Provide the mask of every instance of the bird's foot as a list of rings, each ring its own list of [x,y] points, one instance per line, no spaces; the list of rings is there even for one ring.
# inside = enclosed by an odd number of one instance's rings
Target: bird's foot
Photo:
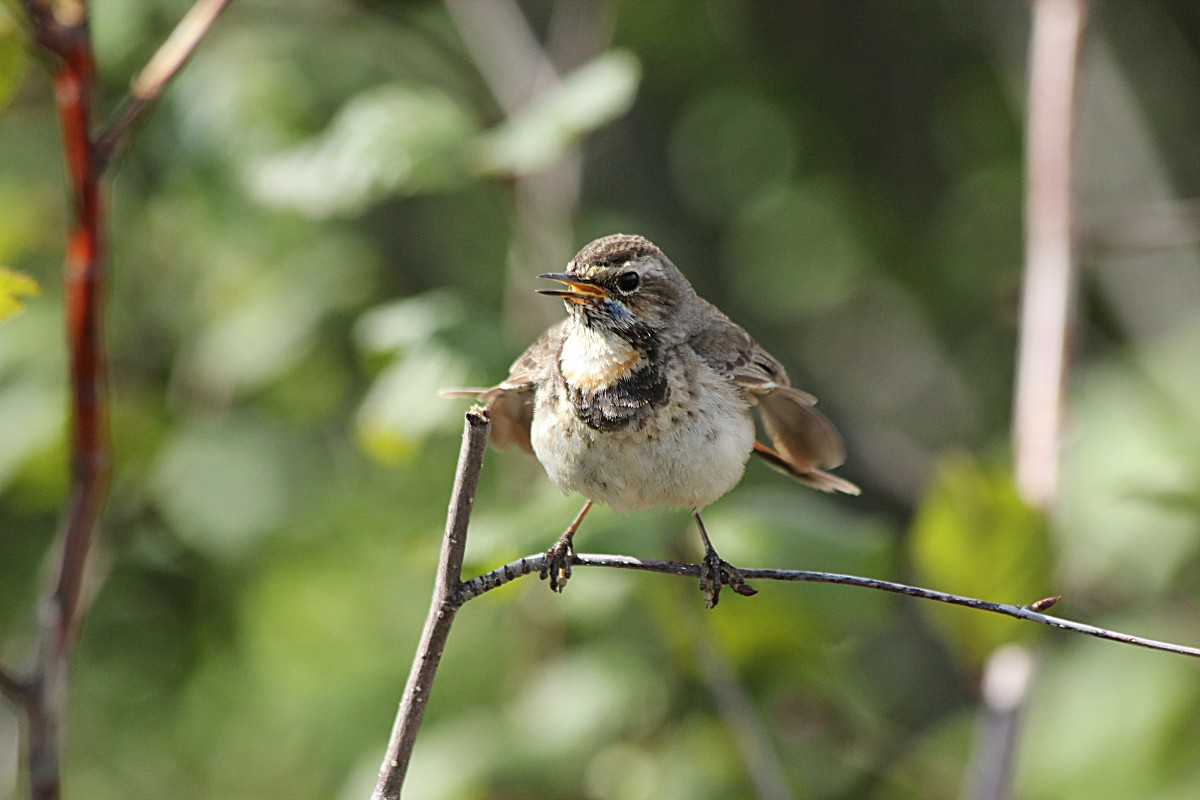
[[[571,536],[564,533],[545,554],[540,571],[540,578],[544,580],[548,579],[551,590],[560,594],[571,576],[571,569],[575,556]]]
[[[718,603],[722,583],[726,584],[737,594],[748,597],[757,594],[757,590],[750,586],[738,570],[730,564],[719,557],[715,550],[709,547],[700,563],[700,589],[704,595],[706,608],[714,608]]]

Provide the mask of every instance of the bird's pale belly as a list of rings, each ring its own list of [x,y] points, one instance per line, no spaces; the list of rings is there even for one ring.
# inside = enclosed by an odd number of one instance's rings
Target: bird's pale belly
[[[670,400],[636,424],[613,431],[599,431],[578,419],[563,395],[539,397],[531,428],[532,446],[552,481],[565,492],[574,491],[624,512],[663,506],[699,510],[730,490],[740,479],[754,443],[754,426],[745,398],[725,381],[673,384]]]

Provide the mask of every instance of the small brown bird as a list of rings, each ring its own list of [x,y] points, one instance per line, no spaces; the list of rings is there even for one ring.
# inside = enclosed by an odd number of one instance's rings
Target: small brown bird
[[[545,331],[514,363],[506,380],[492,388],[451,390],[446,395],[474,397],[486,404],[492,421],[491,440],[498,447],[514,444],[535,454],[552,480],[564,493],[579,492],[588,502],[547,554],[541,573],[560,592],[571,574],[574,534],[593,502],[602,502],[621,512],[664,506],[687,509],[695,515],[704,547],[700,583],[708,608],[717,605],[722,581],[741,594],[755,594],[737,570],[716,555],[699,512],[738,483],[751,452],[801,483],[826,492],[860,493],[857,485],[825,471],[844,462],[843,443],[831,422],[814,408],[815,397],[791,386],[784,368],[747,333],[697,294],[688,281],[659,248],[641,236],[616,234],[592,241],[575,256],[565,272],[539,275],[565,287],[538,291],[564,300],[569,316]],[[772,447],[757,443],[751,409],[756,408]]]

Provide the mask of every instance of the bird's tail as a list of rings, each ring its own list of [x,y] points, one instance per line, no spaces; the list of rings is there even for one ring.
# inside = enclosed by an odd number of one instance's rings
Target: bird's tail
[[[838,492],[858,496],[862,490],[854,483],[828,472],[819,469],[801,470],[788,462],[779,453],[756,441],[753,452],[774,469],[809,487],[828,493]]]
[[[441,389],[438,393],[440,397],[447,398],[457,398],[478,399],[485,393],[490,391],[491,387],[487,388],[453,388]]]

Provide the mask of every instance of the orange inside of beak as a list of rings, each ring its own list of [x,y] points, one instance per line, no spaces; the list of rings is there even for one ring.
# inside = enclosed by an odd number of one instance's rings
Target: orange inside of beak
[[[573,279],[568,277],[564,274],[547,274],[538,277],[554,280],[568,287],[567,289],[553,289],[537,290],[541,294],[560,297],[576,304],[586,304],[607,296],[606,292],[600,287],[594,284]]]

